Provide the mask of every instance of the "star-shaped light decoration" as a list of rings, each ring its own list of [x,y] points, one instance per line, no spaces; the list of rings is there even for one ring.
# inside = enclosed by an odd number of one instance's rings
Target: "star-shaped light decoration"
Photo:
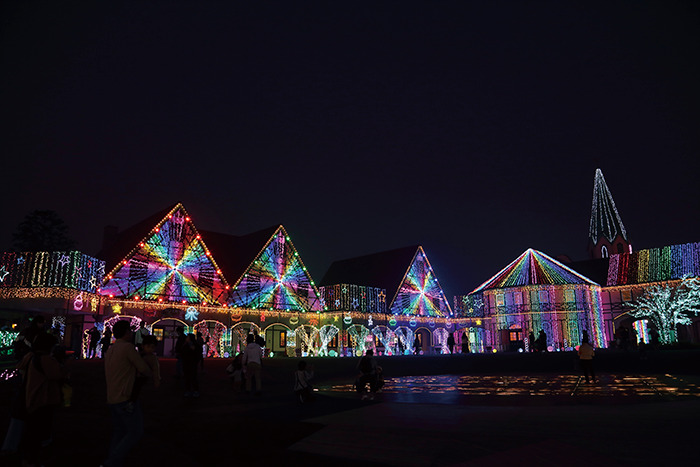
[[[89,284],[92,289],[94,289],[97,287],[96,282],[96,278],[93,274],[93,277],[92,275],[89,281]]]
[[[338,315],[335,315],[334,317],[334,321],[337,322],[339,319]]]
[[[380,291],[378,295],[378,298],[381,303],[385,302],[386,295],[384,291]]]
[[[18,258],[17,259],[17,265],[23,264],[25,262],[25,258],[24,257],[20,257]]]
[[[342,291],[344,294],[347,293],[348,290],[347,287],[343,287]]]
[[[64,253],[58,261],[59,264],[61,264],[61,266],[65,266],[69,263],[70,259],[68,255],[65,254]]]
[[[4,282],[5,278],[9,273],[3,265],[0,269],[0,282]]]
[[[373,326],[373,319],[371,313],[368,318],[368,326]]]
[[[356,297],[354,300],[353,298],[352,304],[354,308],[357,308],[359,304],[359,301]]]
[[[335,301],[335,306],[338,307],[340,306],[340,301],[341,300],[337,299]]]
[[[185,315],[185,319],[189,321],[194,321],[198,319],[199,313],[194,307],[191,306],[186,309]]]

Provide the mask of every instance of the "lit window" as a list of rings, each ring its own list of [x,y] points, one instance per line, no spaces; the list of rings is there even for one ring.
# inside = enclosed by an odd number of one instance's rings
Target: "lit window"
[[[504,306],[505,304],[505,295],[501,293],[496,295],[496,305],[499,306]]]
[[[565,293],[565,301],[568,302],[575,302],[575,294],[574,290],[566,290]]]
[[[542,303],[547,303],[549,302],[549,298],[548,293],[546,290],[542,290],[540,291],[539,292],[539,302]]]
[[[517,305],[521,305],[523,304],[523,300],[522,293],[518,292],[516,292],[513,294],[514,298],[514,303]]]

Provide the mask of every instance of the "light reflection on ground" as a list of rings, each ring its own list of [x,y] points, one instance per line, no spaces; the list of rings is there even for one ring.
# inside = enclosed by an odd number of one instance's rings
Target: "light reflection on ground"
[[[442,375],[428,376],[410,376],[386,379],[382,393],[398,396],[398,400],[407,395],[426,396],[434,395],[443,399],[462,396],[573,396],[633,396],[645,398],[674,397],[700,397],[700,386],[697,381],[691,381],[686,378],[672,375],[617,375],[607,374],[599,377],[599,383],[587,384],[583,378],[577,375],[548,375],[528,376],[516,375],[494,376],[481,375],[475,376]],[[342,384],[318,387],[320,391],[330,393],[354,393],[354,384]]]

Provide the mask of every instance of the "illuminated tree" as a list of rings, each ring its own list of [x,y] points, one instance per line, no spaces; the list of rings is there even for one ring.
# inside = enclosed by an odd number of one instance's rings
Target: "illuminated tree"
[[[672,286],[667,284],[652,286],[644,295],[632,304],[631,316],[650,320],[658,328],[660,343],[669,344],[677,341],[676,326],[681,325],[690,325],[692,322],[689,315],[693,313],[697,315],[700,311],[700,283],[697,278],[684,277],[679,284]]]

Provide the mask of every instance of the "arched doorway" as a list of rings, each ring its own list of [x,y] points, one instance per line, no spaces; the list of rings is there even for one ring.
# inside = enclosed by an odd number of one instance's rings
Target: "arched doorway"
[[[288,337],[291,330],[289,327],[281,323],[273,323],[265,329],[266,350],[268,351],[268,355],[277,356],[282,356],[286,355],[288,344]]]
[[[182,327],[186,334],[189,330],[189,325],[185,322],[176,318],[164,318],[154,322],[151,326],[151,332],[158,340],[158,344],[156,352],[159,356],[166,358],[176,358],[175,347],[177,336],[176,328]]]

